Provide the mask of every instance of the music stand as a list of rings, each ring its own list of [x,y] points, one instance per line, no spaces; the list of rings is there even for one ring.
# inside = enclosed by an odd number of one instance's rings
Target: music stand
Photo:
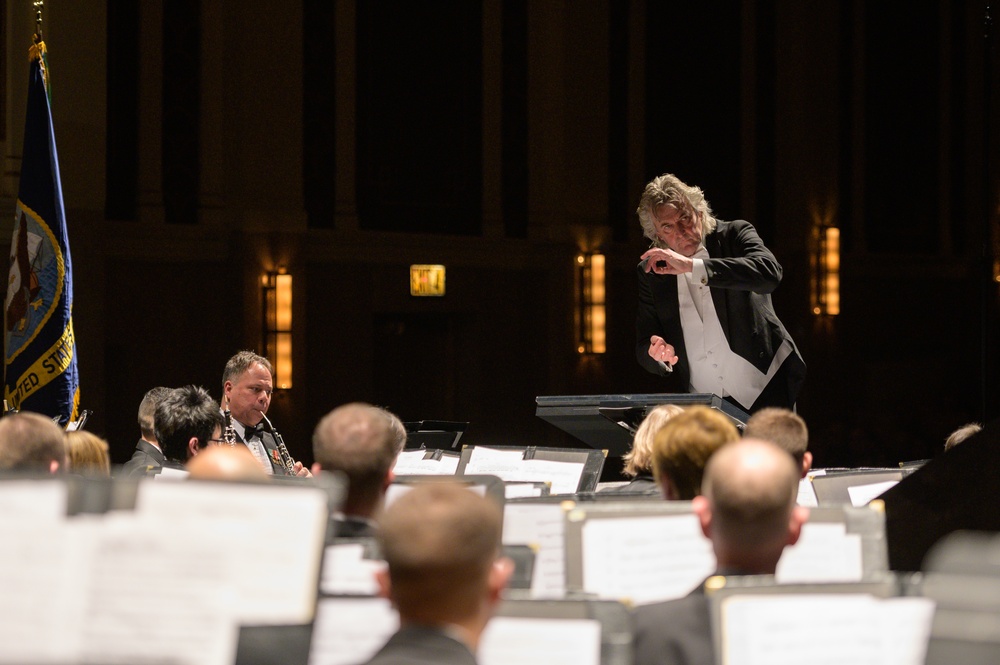
[[[422,420],[402,423],[407,433],[406,450],[423,448],[458,451],[459,447],[459,442],[467,427],[468,422],[439,421],[435,420]]]
[[[651,409],[662,404],[676,404],[680,406],[703,405],[717,410],[729,417],[741,432],[750,414],[717,395],[705,393],[665,393],[657,394],[584,395],[570,396],[536,396],[536,415],[593,448],[608,450],[610,456],[621,456],[630,449],[635,430]]]

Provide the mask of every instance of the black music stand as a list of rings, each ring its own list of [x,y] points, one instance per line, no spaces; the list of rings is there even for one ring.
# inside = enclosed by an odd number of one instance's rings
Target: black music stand
[[[666,393],[660,394],[557,396],[536,396],[536,415],[593,448],[608,450],[610,456],[621,456],[630,449],[635,431],[650,410],[662,404],[675,404],[679,406],[704,405],[719,411],[731,419],[741,432],[749,415],[738,407],[716,395],[703,393]]]
[[[462,422],[427,420],[402,423],[407,433],[406,450],[424,448],[456,451],[460,450],[459,442],[469,423]]]

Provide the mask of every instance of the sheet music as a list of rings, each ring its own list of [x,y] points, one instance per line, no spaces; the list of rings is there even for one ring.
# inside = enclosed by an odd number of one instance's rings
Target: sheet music
[[[522,618],[495,616],[490,621],[481,637],[477,658],[479,665],[580,665],[599,665],[601,652],[601,623],[595,620],[585,619],[564,619]]]
[[[531,584],[531,597],[536,598],[562,598],[565,594],[565,562],[564,525],[563,508],[558,504],[507,504],[504,509],[503,545],[530,545],[537,549]]]
[[[882,600],[883,610],[881,617],[882,622],[880,632],[885,665],[924,665],[935,611],[935,602],[929,598],[919,597],[900,597]]]
[[[777,580],[782,583],[803,582],[844,582],[861,581],[863,573],[862,540],[860,534],[848,534],[844,523],[807,522],[803,525],[799,541],[794,546],[786,547],[778,564],[775,575]]]
[[[70,522],[23,524],[0,523],[3,545],[0,551],[0,638],[4,646],[0,653],[1,663],[169,663],[181,665],[223,665],[235,661],[237,626],[233,616],[221,602],[226,594],[225,560],[218,556],[218,537],[214,532],[186,526],[168,529],[125,515],[121,516],[81,516]]]
[[[872,500],[876,498],[897,484],[896,480],[853,486],[848,487],[848,491],[853,507],[861,507],[866,505]]]
[[[468,462],[464,471],[465,475],[494,475],[505,481],[528,481],[551,482],[551,494],[576,493],[585,464],[581,463],[565,462],[533,459],[523,460],[524,451],[519,450],[511,451],[499,450],[480,446],[473,447]]]
[[[211,521],[228,539],[220,551],[226,553],[227,566],[226,571],[238,590],[236,602],[240,622],[253,625],[307,624],[313,616],[328,513],[326,493],[321,488],[310,486],[294,487],[201,482],[170,483],[140,482],[136,499],[136,514],[156,520],[159,525],[178,524],[178,517]]]
[[[172,663],[196,665],[227,665],[235,661],[238,632],[233,600],[235,590],[225,572],[230,565],[227,556],[219,556],[230,543],[215,525],[195,520],[164,529],[163,525],[129,515],[109,515],[100,526],[93,552],[86,587],[80,650],[82,663]]]
[[[188,471],[164,466],[159,469],[159,472],[152,476],[151,478],[169,480],[173,481],[180,480],[186,480],[190,475]]]
[[[520,498],[538,497],[542,496],[543,488],[530,483],[524,483],[515,482],[505,484],[505,499]]]
[[[65,663],[78,661],[79,643],[79,628],[83,620],[82,601],[90,549],[85,534],[65,521],[9,520],[0,522],[0,600],[0,663]]]
[[[815,665],[841,665],[846,662],[858,665],[917,665],[923,663],[933,606],[928,609],[926,599],[914,598],[880,600],[866,594],[819,594],[749,595],[726,598],[722,605],[722,662],[726,665],[795,665],[805,662]],[[890,626],[900,626],[908,621],[917,623],[894,635],[886,635]]]
[[[818,507],[818,502],[812,482],[807,478],[803,478],[799,480],[797,498],[796,502],[798,506],[809,507]]]
[[[459,456],[442,454],[440,459],[423,459],[428,451],[422,450],[402,451],[397,457],[393,470],[396,475],[455,475],[460,461]]]
[[[61,521],[67,518],[68,486],[64,480],[32,479],[11,479],[0,482],[0,519]]]
[[[386,567],[383,561],[364,558],[364,545],[360,543],[346,543],[326,546],[321,583],[321,590],[324,594],[337,595],[364,595],[373,596],[378,594],[379,588],[375,575],[376,571]]]
[[[399,627],[398,615],[387,600],[382,598],[328,598],[320,601],[316,614],[309,657],[309,665],[354,665],[367,662],[384,644]]]
[[[402,496],[414,488],[417,485],[404,482],[395,482],[390,485],[386,492],[384,500],[384,507],[388,507]],[[465,484],[465,488],[478,495],[484,497],[486,496],[487,486],[480,484]],[[458,477],[454,481],[461,483],[466,483],[466,479]]]
[[[629,599],[637,605],[679,598],[690,592],[715,570],[716,562],[711,543],[703,536],[697,517],[693,514],[591,519],[584,523],[582,530],[583,589],[605,599]]]

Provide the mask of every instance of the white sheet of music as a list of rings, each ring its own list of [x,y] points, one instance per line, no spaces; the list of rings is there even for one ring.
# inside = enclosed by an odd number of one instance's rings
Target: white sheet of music
[[[228,540],[220,551],[227,553],[227,571],[239,591],[237,601],[238,619],[244,624],[267,625],[308,623],[313,617],[327,518],[327,498],[324,491],[313,486],[294,487],[187,481],[183,483],[140,483],[136,500],[136,514],[154,519],[160,524],[173,524],[180,517],[187,521],[195,518],[214,522]]]
[[[679,598],[687,594],[714,572],[716,563],[711,544],[703,535],[697,518],[694,514],[678,515],[588,519],[582,529],[583,565],[583,586],[585,591],[595,593],[602,599],[629,599],[637,605]]]
[[[402,496],[416,487],[416,484],[404,482],[394,482],[388,487],[384,498],[384,509],[389,506]],[[476,493],[477,495],[485,497],[487,488],[485,485],[477,484],[466,484],[465,488],[472,492]],[[456,478],[455,482],[466,483],[468,479],[460,478]]]
[[[543,488],[530,483],[522,483],[515,482],[505,484],[505,499],[520,498],[538,497],[542,496]]]
[[[576,493],[584,467],[584,463],[565,462],[533,459],[523,460],[524,450],[509,451],[477,446],[472,449],[468,462],[464,471],[465,475],[494,475],[505,481],[551,482],[551,494]]]
[[[815,665],[841,665],[848,662],[857,665],[917,665],[923,662],[933,609],[924,598],[897,598],[881,600],[865,594],[790,594],[786,595],[749,595],[727,598],[722,605],[723,655],[722,662],[726,665],[795,665],[805,662]],[[886,635],[890,626],[901,627],[908,621],[917,623],[894,635]]]
[[[24,520],[6,519],[0,523],[0,601],[0,663],[79,662],[79,628],[82,622],[83,583],[87,578],[88,547],[83,535],[65,521],[34,521],[29,518]]]
[[[496,616],[490,620],[481,638],[477,654],[478,665],[507,665],[514,663],[521,665],[599,665],[601,652],[601,625],[597,620],[579,619],[520,618]]]
[[[189,665],[221,665],[234,662],[236,651],[237,626],[224,601],[225,591],[224,559],[217,556],[219,543],[216,533],[195,528],[165,528],[127,516],[82,516],[70,521],[17,526],[7,522],[0,526],[4,547],[0,549],[0,629],[0,662],[7,663],[134,663],[158,661]]]
[[[424,450],[402,451],[397,457],[393,470],[396,475],[455,475],[460,459],[457,455],[442,455],[440,459],[423,459],[428,451]]]
[[[0,482],[0,520],[10,517],[19,520],[29,518],[35,520],[41,519],[57,521],[66,519],[68,490],[66,482],[60,480],[13,479]]]
[[[380,598],[325,598],[320,601],[316,614],[309,657],[309,665],[355,665],[368,661],[399,627],[398,615],[387,599]]]
[[[183,469],[176,469],[169,467],[161,467],[158,473],[150,477],[154,479],[177,481],[187,480],[190,476],[189,472]]]
[[[854,507],[861,507],[866,505],[871,501],[896,485],[898,481],[893,480],[881,482],[852,486],[848,487],[849,496]]]
[[[86,586],[80,649],[82,662],[119,663],[166,662],[190,665],[225,665],[235,661],[238,631],[232,598],[236,595],[225,572],[231,563],[219,552],[227,552],[228,541],[215,525],[196,520],[168,527],[129,515],[108,515],[98,527],[99,534],[94,543]]]
[[[584,463],[567,462],[532,459],[524,461],[524,468],[522,480],[550,482],[550,494],[571,494],[577,491],[584,468]]]
[[[918,597],[901,597],[882,600],[883,610],[881,616],[882,626],[880,633],[882,640],[882,649],[885,659],[883,665],[924,665],[934,616],[935,604],[930,598]]]
[[[507,545],[529,545],[537,547],[531,587],[531,596],[535,598],[562,598],[565,594],[565,558],[564,519],[562,505],[551,503],[538,504],[526,503],[512,503],[504,507],[503,543]]]
[[[794,546],[786,547],[778,564],[775,576],[778,581],[783,583],[802,582],[844,582],[861,581],[863,572],[862,541],[860,534],[848,534],[844,523],[807,522],[803,525],[799,541]]]
[[[799,480],[796,504],[805,507],[818,507],[818,502],[812,482],[807,478],[803,478]]]
[[[332,595],[377,595],[379,590],[375,575],[376,571],[385,567],[384,561],[368,559],[364,558],[364,545],[357,543],[345,543],[326,546],[322,577],[320,586],[322,593]]]

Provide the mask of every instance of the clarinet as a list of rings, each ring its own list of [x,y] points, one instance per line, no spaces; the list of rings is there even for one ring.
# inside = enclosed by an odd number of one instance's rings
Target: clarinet
[[[225,401],[225,407],[223,410],[224,421],[225,425],[223,435],[223,441],[231,447],[235,447],[237,443],[237,434],[232,422],[231,412],[229,408],[229,403],[228,398]]]
[[[280,434],[273,426],[266,416],[262,413],[262,418],[269,431],[271,432],[275,439],[278,451],[281,458],[281,463],[286,475],[295,476],[294,466],[295,462],[291,456]]]

